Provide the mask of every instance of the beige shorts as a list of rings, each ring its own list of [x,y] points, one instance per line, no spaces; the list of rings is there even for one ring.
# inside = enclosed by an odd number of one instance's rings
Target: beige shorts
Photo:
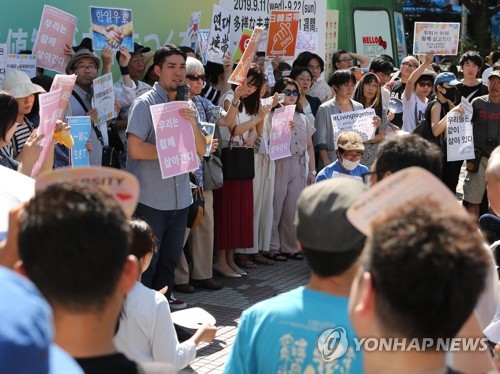
[[[478,170],[475,174],[468,171],[466,175],[463,188],[464,194],[464,200],[472,204],[480,204],[482,200],[486,187],[486,179],[485,172],[487,165],[489,159],[485,157],[481,157],[480,165]]]

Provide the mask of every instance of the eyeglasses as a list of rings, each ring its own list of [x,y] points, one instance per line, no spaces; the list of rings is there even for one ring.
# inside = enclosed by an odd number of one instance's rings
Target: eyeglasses
[[[422,87],[431,87],[432,89],[433,85],[433,82],[418,82],[417,84],[421,86]]]
[[[205,75],[186,75],[186,78],[192,81],[196,81],[200,80],[204,81],[205,79]]]
[[[144,57],[135,57],[137,58],[132,58],[130,61],[130,62],[135,63],[144,63]]]
[[[77,65],[76,68],[78,70],[82,70],[86,71],[97,70],[97,66],[95,65],[87,65],[89,66],[81,65]]]
[[[420,65],[417,63],[403,62],[402,65],[414,68],[416,68]]]
[[[290,96],[292,95],[296,97],[299,96],[299,91],[297,90],[293,90],[293,91],[289,89],[286,89],[284,92],[286,96]]]
[[[338,60],[338,62],[351,62],[354,60],[351,58],[346,58]]]

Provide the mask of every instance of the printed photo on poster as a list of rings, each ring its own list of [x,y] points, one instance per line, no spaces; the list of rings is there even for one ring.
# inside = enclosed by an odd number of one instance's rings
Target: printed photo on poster
[[[101,50],[108,46],[115,50],[119,49],[122,44],[130,50],[128,51],[133,51],[133,34],[132,9],[116,8],[90,6],[90,16],[94,50]]]

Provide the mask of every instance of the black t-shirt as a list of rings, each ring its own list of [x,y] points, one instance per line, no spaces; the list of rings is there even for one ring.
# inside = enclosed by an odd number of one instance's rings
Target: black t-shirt
[[[403,83],[399,80],[395,80],[391,87],[390,94],[391,99],[392,98],[396,98],[402,101],[403,94],[407,83]],[[394,114],[394,118],[391,122],[395,125],[399,127],[401,129],[403,125],[403,114],[402,112],[400,113],[396,113]]]
[[[474,86],[465,86],[463,83],[458,85],[457,86],[460,96],[463,97],[467,98],[470,103],[473,99],[477,97],[483,96],[488,94],[488,88],[485,84],[481,82]]]
[[[135,374],[139,373],[138,368],[136,363],[130,360],[124,355],[120,353],[110,355],[87,358],[75,358],[78,364],[79,364],[86,374]]]

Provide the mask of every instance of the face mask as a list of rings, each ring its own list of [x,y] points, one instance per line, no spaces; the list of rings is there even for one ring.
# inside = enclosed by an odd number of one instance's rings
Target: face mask
[[[455,100],[456,96],[457,89],[454,87],[452,88],[446,88],[446,90],[445,94],[443,94],[444,97],[449,100],[453,102]]]
[[[342,158],[342,164],[345,169],[351,171],[353,170],[359,165],[360,161],[361,160],[355,161],[351,161],[344,158]]]

